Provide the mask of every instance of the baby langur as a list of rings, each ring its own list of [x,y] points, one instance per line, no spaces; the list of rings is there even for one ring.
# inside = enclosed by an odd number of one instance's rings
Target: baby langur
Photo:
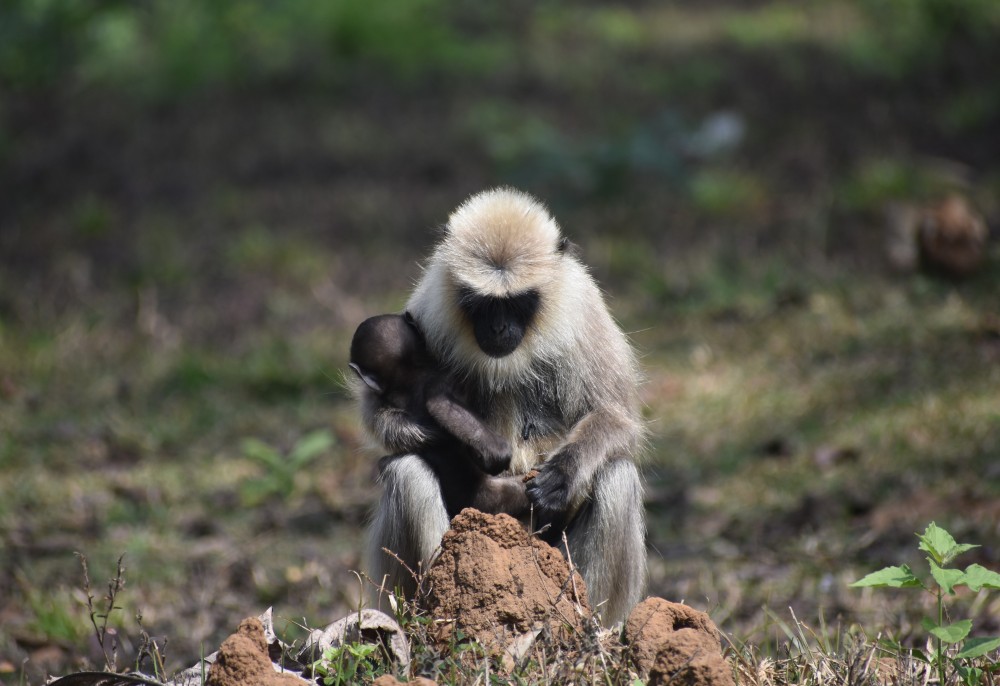
[[[510,442],[490,429],[457,399],[458,390],[429,356],[422,336],[409,312],[402,315],[379,315],[365,320],[358,328],[352,340],[349,366],[368,387],[388,404],[404,412],[425,429],[427,439],[421,454],[438,478],[448,514],[451,518],[467,506],[488,513],[505,513],[518,517],[526,515],[530,507],[522,477],[498,477],[510,464],[512,452]],[[392,461],[392,455],[383,460]]]

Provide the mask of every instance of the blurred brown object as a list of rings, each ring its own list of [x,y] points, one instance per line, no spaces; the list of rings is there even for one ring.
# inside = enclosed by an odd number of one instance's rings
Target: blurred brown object
[[[925,209],[921,214],[918,237],[921,264],[923,268],[958,277],[969,276],[977,270],[983,262],[987,252],[988,230],[985,222],[964,197],[953,193],[941,201]]]
[[[894,202],[886,209],[889,232],[887,251],[889,262],[896,270],[911,271],[920,268],[926,271],[954,277],[965,277],[971,275],[982,265],[987,253],[988,229],[982,217],[963,196],[953,193],[938,201],[922,206]]]

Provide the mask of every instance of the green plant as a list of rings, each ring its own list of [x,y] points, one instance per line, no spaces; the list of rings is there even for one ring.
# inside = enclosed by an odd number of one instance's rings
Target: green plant
[[[362,643],[347,643],[341,646],[327,648],[320,659],[312,664],[312,675],[319,677],[326,686],[336,686],[369,682],[381,672],[380,646],[376,644]]]
[[[35,588],[28,577],[21,573],[16,577],[29,617],[25,627],[26,633],[49,642],[66,645],[78,645],[86,638],[89,628],[89,621],[80,610],[80,606],[71,590],[63,587],[55,589],[43,589]]]
[[[922,535],[918,534],[920,549],[928,553],[927,559],[933,583],[926,582],[914,574],[908,565],[891,566],[870,574],[851,584],[852,587],[919,588],[936,595],[936,618],[923,618],[922,625],[934,639],[935,650],[928,661],[936,667],[941,685],[945,683],[947,665],[951,665],[968,686],[980,683],[984,671],[969,662],[1000,648],[1000,637],[968,637],[973,624],[969,618],[945,624],[944,595],[955,595],[955,587],[964,586],[975,593],[983,589],[1000,589],[1000,574],[977,564],[969,565],[964,571],[950,566],[957,556],[979,546],[974,544],[958,544],[949,532],[931,522]],[[945,644],[959,648],[953,654],[945,649]]]
[[[297,441],[286,457],[277,450],[256,438],[246,438],[241,445],[245,455],[264,466],[266,471],[262,476],[243,483],[242,496],[252,504],[260,503],[270,497],[277,495],[288,496],[295,490],[295,476],[324,451],[332,445],[334,439],[328,430],[320,429],[306,435]]]

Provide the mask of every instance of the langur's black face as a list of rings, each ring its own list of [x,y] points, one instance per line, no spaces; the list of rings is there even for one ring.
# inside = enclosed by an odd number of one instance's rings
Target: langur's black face
[[[460,288],[459,303],[462,311],[472,325],[475,338],[480,349],[492,358],[502,358],[514,352],[522,341],[528,329],[532,324],[539,308],[540,298],[539,292],[533,289],[507,297],[487,296],[481,295],[469,288]]]

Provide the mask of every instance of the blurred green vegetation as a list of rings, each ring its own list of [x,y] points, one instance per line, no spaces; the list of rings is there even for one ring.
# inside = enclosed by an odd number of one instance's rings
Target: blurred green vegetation
[[[163,100],[208,87],[239,89],[298,81],[303,74],[316,85],[331,84],[347,75],[341,71],[360,61],[385,70],[393,77],[408,79],[427,69],[480,73],[495,66],[505,56],[502,49],[486,40],[473,40],[450,27],[443,12],[446,4],[435,0],[371,4],[357,0],[335,2],[300,0],[278,3],[264,1],[204,3],[193,1],[156,0],[148,2],[89,0],[12,0],[0,12],[0,77],[15,88],[28,90],[50,87],[109,87],[134,97]]]
[[[511,183],[544,188],[560,195],[619,194],[640,178],[666,184],[700,211],[720,213],[761,210],[756,168],[743,175],[728,168],[699,172],[695,163],[727,151],[688,147],[702,117],[726,100],[753,123],[742,151],[760,158],[778,131],[768,131],[769,120],[788,126],[790,134],[817,123],[846,144],[886,148],[887,121],[901,121],[939,153],[943,138],[997,136],[991,126],[1000,116],[1000,89],[983,66],[999,58],[1000,10],[991,0],[840,0],[833,2],[721,4],[696,11],[683,3],[626,8],[550,1],[499,8],[479,3],[322,1],[245,2],[12,0],[0,8],[0,82],[8,101],[53,90],[72,93],[96,91],[139,103],[170,103],[210,93],[250,93],[273,89],[328,94],[348,99],[360,83],[380,80],[411,94],[431,83],[471,89],[473,97],[456,125]],[[583,103],[601,89],[612,99],[632,92],[662,103],[659,109],[598,107],[565,125],[561,114],[506,95],[505,81],[530,81],[558,96]],[[110,223],[97,198],[80,207],[80,231],[99,234]],[[847,189],[847,209],[855,209],[880,183],[904,182],[898,177],[877,179],[873,190]],[[899,156],[899,149],[890,152],[903,175],[919,176],[921,161]],[[748,76],[754,88],[739,88],[743,73],[763,66],[773,84]],[[866,167],[856,179],[844,168],[845,184],[867,187]],[[16,143],[0,117],[5,150]],[[784,100],[781,91],[801,92],[800,102]],[[854,103],[869,111],[845,111]],[[483,87],[504,94],[492,98]]]
[[[943,114],[958,130],[991,120],[1000,105],[996,91],[985,77],[974,84],[980,61],[994,54],[1000,11],[992,0],[842,0],[835,2],[725,4],[695,12],[682,3],[632,9],[554,2],[517,4],[501,8],[471,2],[447,3],[435,0],[370,4],[357,0],[306,0],[203,3],[185,0],[151,0],[139,3],[119,0],[9,0],[0,10],[0,81],[8,92],[29,92],[49,88],[109,88],[131,97],[169,100],[204,88],[251,89],[263,86],[334,86],[355,78],[359,65],[390,80],[414,82],[431,74],[446,78],[495,79],[534,61],[541,75],[577,85],[613,69],[616,60],[643,52],[691,51],[724,44],[729,49],[773,54],[808,79],[808,65],[795,66],[796,50],[816,48],[840,57],[860,74],[880,75],[895,81],[913,80],[962,92]],[[642,68],[628,76],[658,86],[674,78],[684,91],[707,65],[696,61],[679,73],[654,76]],[[565,65],[545,51],[563,49],[570,40],[587,46]],[[721,80],[716,66],[715,77],[699,85]]]
[[[507,182],[545,199],[606,290],[613,310],[644,355],[646,412],[654,435],[648,471],[651,592],[702,605],[734,636],[777,651],[765,606],[887,629],[904,642],[922,634],[920,601],[862,596],[846,588],[861,570],[906,561],[913,533],[934,519],[963,539],[983,541],[982,563],[1000,560],[997,459],[1000,454],[1000,258],[994,244],[981,271],[962,281],[891,272],[885,265],[886,212],[894,204],[916,209],[958,191],[995,227],[1000,214],[1000,4],[989,0],[850,0],[593,3],[392,1],[9,0],[0,6],[0,663],[22,664],[31,684],[83,654],[77,550],[88,554],[95,579],[127,552],[129,607],[141,608],[147,629],[170,637],[176,670],[272,602],[282,618],[322,625],[356,607],[361,525],[374,493],[373,468],[342,379],[350,334],[366,315],[400,309],[438,226],[469,192]],[[997,633],[994,601],[974,605],[976,631]]]

